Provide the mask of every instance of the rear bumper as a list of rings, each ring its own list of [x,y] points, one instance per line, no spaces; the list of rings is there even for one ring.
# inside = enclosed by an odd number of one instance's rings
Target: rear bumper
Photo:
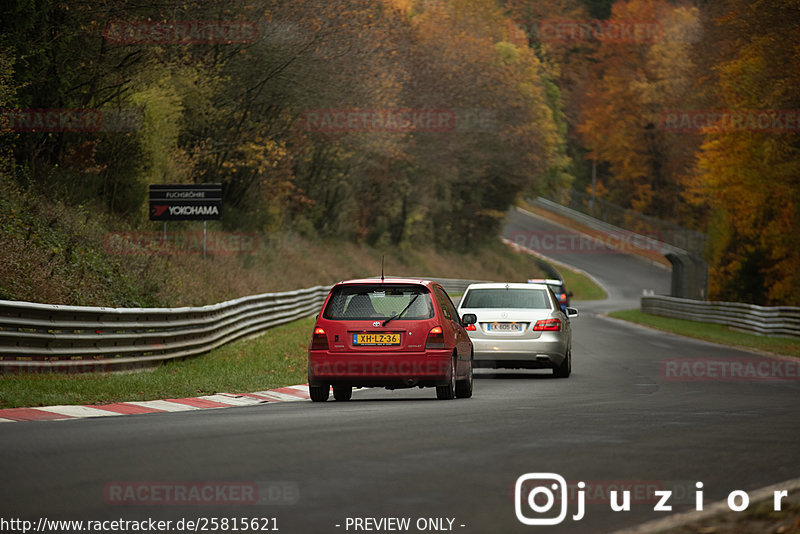
[[[398,353],[377,352],[373,353],[357,352],[359,353],[320,351],[309,351],[309,384],[314,385],[336,384],[360,387],[406,387],[447,385],[450,379],[449,375],[452,350],[443,349],[420,352]]]
[[[522,368],[551,368],[559,366],[563,363],[568,349],[566,340],[553,336],[549,336],[538,339],[472,339],[474,350],[475,367],[499,367]]]

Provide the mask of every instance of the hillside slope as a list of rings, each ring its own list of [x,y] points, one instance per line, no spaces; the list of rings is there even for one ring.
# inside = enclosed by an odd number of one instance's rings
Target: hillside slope
[[[0,248],[3,260],[0,264],[0,299],[71,305],[113,306],[117,307],[196,306],[263,292],[290,290],[380,273],[381,255],[385,255],[385,273],[389,275],[524,281],[528,277],[544,275],[530,256],[513,252],[500,242],[487,244],[467,253],[437,250],[432,246],[420,248],[407,244],[396,247],[373,248],[349,242],[323,241],[292,233],[252,234],[228,233],[209,223],[210,253],[204,261],[200,249],[201,223],[170,224],[168,231],[169,250],[160,247],[161,225],[147,222],[143,228],[132,228],[124,220],[110,217],[97,206],[67,206],[31,191],[24,192],[7,182],[0,182]]]

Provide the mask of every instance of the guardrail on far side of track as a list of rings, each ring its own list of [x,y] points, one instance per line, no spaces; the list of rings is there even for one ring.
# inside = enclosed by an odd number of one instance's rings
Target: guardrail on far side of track
[[[768,307],[742,303],[702,301],[655,295],[641,297],[641,310],[646,313],[668,317],[700,321],[727,325],[734,329],[763,335],[800,337],[800,307],[779,306]]]

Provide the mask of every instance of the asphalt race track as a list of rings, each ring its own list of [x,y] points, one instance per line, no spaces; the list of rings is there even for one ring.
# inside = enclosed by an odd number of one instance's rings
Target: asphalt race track
[[[567,380],[553,379],[547,371],[512,372],[484,370],[477,372],[473,399],[437,402],[434,390],[358,390],[350,403],[315,404],[303,402],[204,411],[0,425],[0,518],[40,519],[229,518],[274,518],[281,533],[366,532],[354,529],[352,518],[410,517],[409,532],[417,532],[418,519],[445,518],[442,523],[425,522],[426,531],[477,533],[540,532],[607,532],[664,517],[669,513],[654,511],[655,499],[636,497],[643,487],[673,490],[673,512],[692,509],[696,481],[703,481],[706,502],[724,499],[733,490],[749,491],[800,476],[800,381],[671,380],[665,373],[664,360],[708,358],[762,358],[756,355],[640,328],[598,316],[604,311],[635,306],[643,289],[667,292],[670,272],[637,258],[607,250],[601,252],[557,251],[556,258],[590,272],[607,287],[611,298],[601,303],[572,303],[582,311],[574,324],[573,375]],[[518,477],[528,472],[557,473],[571,483],[586,481],[593,489],[633,488],[631,511],[611,512],[605,492],[588,495],[584,519],[572,521],[578,505],[568,499],[568,517],[561,525],[548,528],[522,525],[515,515],[514,485]],[[131,481],[156,484],[214,482],[255,484],[266,491],[268,503],[235,505],[118,504],[108,492]],[[509,214],[505,236],[521,232],[568,232],[539,219],[515,211]],[[526,516],[536,518],[536,513],[525,507]]]

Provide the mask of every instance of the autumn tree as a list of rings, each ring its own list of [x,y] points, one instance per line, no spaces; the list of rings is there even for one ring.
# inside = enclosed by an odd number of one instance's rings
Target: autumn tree
[[[587,146],[591,148],[596,160],[608,162],[611,175],[605,185],[609,191],[609,200],[630,208],[666,219],[678,220],[681,214],[682,182],[691,165],[692,145],[696,140],[665,131],[661,125],[663,111],[691,106],[693,91],[693,75],[692,46],[699,31],[699,11],[686,5],[673,5],[657,0],[628,0],[614,3],[612,19],[627,23],[641,21],[657,25],[659,32],[634,40],[614,39],[604,40],[597,49],[592,88],[588,91],[579,130]]]
[[[130,3],[122,0],[4,4],[2,45],[10,49],[18,95],[15,105],[25,108],[93,108],[112,115],[131,110],[139,119],[125,131],[75,132],[34,132],[20,135],[14,151],[15,162],[34,188],[62,190],[70,203],[95,203],[135,224],[146,221],[146,187],[151,183],[222,182],[226,205],[222,225],[274,233],[287,230],[386,245],[422,240],[442,246],[463,246],[495,236],[506,210],[517,196],[539,184],[563,185],[563,125],[559,93],[547,64],[510,33],[507,15],[494,0],[450,0],[438,2],[407,2],[391,0],[236,0],[224,3],[172,0]],[[109,38],[106,31],[115,21],[164,25],[180,21],[243,21],[258,26],[257,38],[246,42],[163,43]],[[309,127],[307,116],[316,110],[373,110],[437,110],[453,117],[443,129],[326,131]]]
[[[769,121],[769,129],[752,122],[741,127],[710,126],[706,129],[693,187],[696,201],[711,209],[710,298],[773,305],[800,305],[800,184],[800,140],[796,124]],[[711,32],[715,41],[714,71],[706,90],[713,109],[750,115],[766,112],[769,117],[786,117],[786,110],[796,118],[800,102],[800,40],[795,29],[799,10],[797,2],[776,0],[754,3],[741,0],[729,0],[714,11]]]
[[[413,18],[418,44],[418,58],[437,58],[425,63],[418,61],[410,71],[413,75],[414,101],[453,110],[460,121],[453,131],[414,137],[414,148],[411,153],[423,179],[425,202],[420,207],[420,213],[428,213],[427,233],[437,239],[465,246],[475,240],[494,235],[508,207],[517,195],[539,181],[554,160],[559,137],[551,110],[547,106],[547,93],[543,82],[544,68],[525,43],[514,42],[507,16],[492,0],[455,0],[450,2],[432,3],[415,13]]]

